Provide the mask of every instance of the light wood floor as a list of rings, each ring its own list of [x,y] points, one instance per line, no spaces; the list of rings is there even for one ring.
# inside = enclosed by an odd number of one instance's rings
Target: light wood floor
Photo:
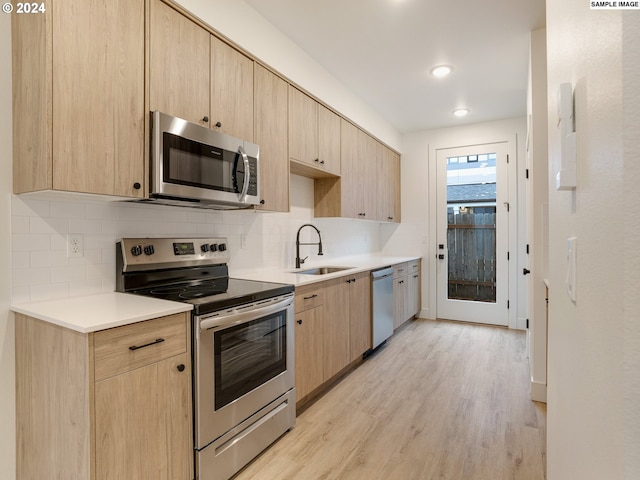
[[[529,480],[545,479],[546,466],[546,405],[529,400],[529,373],[525,344],[525,333],[496,327],[419,319],[412,322],[388,341],[386,347],[368,359],[298,417],[296,426],[236,476],[235,480],[397,479],[494,480],[510,479]]]

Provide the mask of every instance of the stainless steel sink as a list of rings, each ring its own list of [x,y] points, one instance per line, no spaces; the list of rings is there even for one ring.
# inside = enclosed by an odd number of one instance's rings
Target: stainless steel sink
[[[294,273],[309,275],[322,275],[339,272],[344,270],[348,270],[355,267],[318,267],[320,268],[306,269],[308,270],[298,271]]]

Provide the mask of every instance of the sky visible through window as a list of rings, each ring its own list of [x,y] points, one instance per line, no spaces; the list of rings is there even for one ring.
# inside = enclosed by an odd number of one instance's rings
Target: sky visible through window
[[[447,185],[461,185],[491,183],[496,183],[496,153],[489,153],[487,154],[482,154],[452,157],[447,158]]]

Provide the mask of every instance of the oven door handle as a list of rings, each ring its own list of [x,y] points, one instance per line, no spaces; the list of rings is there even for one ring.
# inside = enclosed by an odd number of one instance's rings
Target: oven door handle
[[[281,298],[275,299],[273,304],[256,306],[240,310],[240,309],[233,310],[233,312],[228,314],[206,319],[200,321],[200,331],[222,328],[226,328],[230,326],[239,325],[282,310],[286,308],[292,304],[294,299],[292,295],[282,300]]]

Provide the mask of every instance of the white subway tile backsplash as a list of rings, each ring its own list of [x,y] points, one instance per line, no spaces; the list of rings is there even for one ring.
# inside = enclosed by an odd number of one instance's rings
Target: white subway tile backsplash
[[[14,234],[12,237],[12,251],[17,252],[29,252],[35,250],[40,250],[42,251],[50,249],[50,235],[44,234]]]
[[[265,268],[282,269],[294,268],[296,232],[303,223],[311,223],[317,226],[322,234],[325,257],[317,257],[313,246],[305,246],[305,254],[315,261],[357,253],[376,252],[380,247],[380,224],[366,221],[338,219],[314,219],[313,214],[313,180],[291,175],[291,213],[281,213],[245,211],[215,211],[128,202],[91,202],[82,197],[77,200],[43,200],[28,196],[12,196],[12,301],[16,303],[111,291],[115,289],[115,243],[123,237],[176,236],[222,236],[227,238],[231,258],[229,265],[231,273]],[[84,256],[75,258],[67,258],[67,233],[79,233],[83,235]],[[304,229],[305,242],[317,238],[311,229]]]
[[[66,219],[75,218],[82,218],[86,217],[86,212],[90,205],[79,202],[71,202],[61,201],[59,202],[52,202],[50,205],[50,217],[58,217]]]

